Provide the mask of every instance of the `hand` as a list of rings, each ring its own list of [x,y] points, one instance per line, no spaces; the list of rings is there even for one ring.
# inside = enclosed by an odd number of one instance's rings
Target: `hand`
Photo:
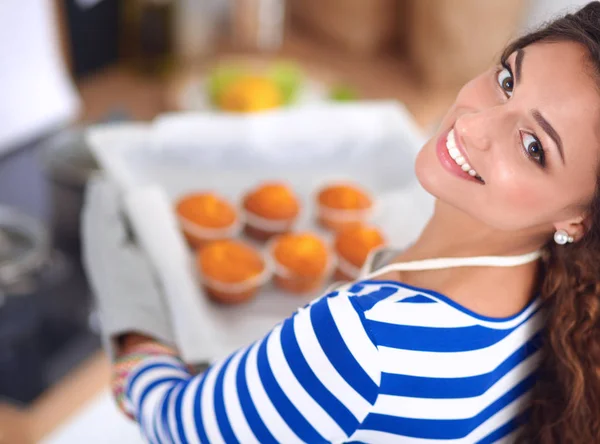
[[[150,343],[157,343],[156,339],[139,333],[131,332],[133,333],[127,333],[119,337],[118,344],[118,350],[117,352],[118,356],[123,356],[129,354],[135,348],[140,345],[144,345]]]

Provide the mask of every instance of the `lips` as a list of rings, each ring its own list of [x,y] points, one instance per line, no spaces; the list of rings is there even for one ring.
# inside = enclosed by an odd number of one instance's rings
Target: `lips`
[[[436,149],[438,157],[442,165],[447,170],[451,173],[461,178],[473,181],[479,184],[485,184],[485,182],[474,168],[470,162],[466,152],[456,136],[454,128],[452,128],[442,134],[438,141]]]
[[[463,147],[461,146],[459,141],[457,141],[454,128],[449,131],[447,136],[446,143],[446,147],[450,156],[461,169],[472,177],[474,177],[483,183],[483,179],[481,177],[468,161],[467,155]]]

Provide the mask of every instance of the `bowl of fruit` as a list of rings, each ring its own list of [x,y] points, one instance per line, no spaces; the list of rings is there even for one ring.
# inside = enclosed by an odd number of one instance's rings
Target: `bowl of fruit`
[[[331,100],[338,101],[355,100],[357,96],[352,89],[335,84],[331,87],[327,82],[310,77],[298,64],[290,61],[266,61],[241,58],[237,59],[226,59],[206,70],[203,75],[192,74],[179,84],[176,93],[176,107],[183,111],[210,111],[232,113],[252,113]]]

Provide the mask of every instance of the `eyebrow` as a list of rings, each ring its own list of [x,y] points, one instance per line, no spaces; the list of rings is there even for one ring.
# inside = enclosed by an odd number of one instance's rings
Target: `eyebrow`
[[[558,133],[548,121],[542,115],[539,110],[535,109],[531,111],[533,117],[541,128],[547,133],[549,137],[553,140],[557,147],[563,164],[565,163],[562,141]],[[515,61],[515,83],[519,84],[521,78],[522,68],[525,52],[522,48],[517,50]]]
[[[521,76],[522,66],[525,53],[525,52],[522,48],[518,50],[517,51],[515,62],[515,84],[519,84]]]
[[[561,139],[559,135],[549,122],[547,121],[537,109],[531,111],[532,115],[536,121],[540,126],[548,135],[554,142],[558,148],[559,154],[564,165],[565,163],[563,148]]]

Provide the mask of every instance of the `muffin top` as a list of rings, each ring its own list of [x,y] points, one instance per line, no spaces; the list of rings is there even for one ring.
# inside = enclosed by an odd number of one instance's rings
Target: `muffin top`
[[[256,215],[267,219],[280,220],[285,220],[294,218],[298,215],[300,207],[298,200],[291,189],[287,185],[277,182],[262,183],[262,185],[248,193],[244,199],[244,208],[248,211]]]
[[[354,266],[361,267],[364,263],[368,255],[372,250],[385,244],[385,240],[383,235],[380,230],[375,227],[357,223],[344,228],[338,232],[334,244],[335,251],[345,260],[349,262]]]
[[[203,227],[212,228],[223,228],[228,227],[236,222],[237,216],[235,208],[227,200],[214,193],[207,192],[203,193],[196,193],[188,195],[179,200],[176,207],[176,212],[180,217]]]
[[[242,242],[233,240],[220,240],[211,242],[198,252],[197,259],[199,268],[202,274],[210,279],[224,283],[240,283],[257,276],[265,270],[265,264],[263,258],[257,250]]]
[[[307,277],[321,277],[326,270],[329,260],[329,252],[327,246],[323,240],[316,235],[309,233],[290,233],[278,237],[274,242],[272,253],[276,262],[295,274]]]
[[[334,209],[345,210],[361,210],[370,208],[372,205],[372,201],[367,192],[361,189],[359,186],[351,184],[338,184],[325,187],[320,191],[317,198],[320,205]]]

